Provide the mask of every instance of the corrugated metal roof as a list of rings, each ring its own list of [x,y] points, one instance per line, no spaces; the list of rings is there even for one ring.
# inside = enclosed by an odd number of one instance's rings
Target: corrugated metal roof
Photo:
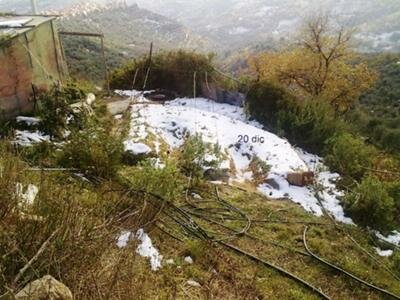
[[[0,16],[0,39],[6,39],[15,37],[33,29],[41,24],[48,22],[56,18],[55,17],[49,16]]]

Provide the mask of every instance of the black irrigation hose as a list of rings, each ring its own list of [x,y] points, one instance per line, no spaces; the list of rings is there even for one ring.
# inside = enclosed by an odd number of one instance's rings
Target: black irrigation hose
[[[256,236],[252,235],[247,232],[243,235],[249,238],[260,242],[266,244],[270,244],[284,249],[305,256],[310,256],[309,254],[300,250],[295,249],[289,246],[278,243],[277,243],[273,241],[262,239]],[[210,219],[206,217],[202,216],[201,218],[202,218],[207,221],[215,224],[227,230],[229,230],[237,233],[239,232],[234,229],[229,227],[217,221]]]
[[[172,204],[171,202],[158,195],[142,190],[127,189],[132,193],[138,193],[152,196],[159,201],[164,202],[171,208],[176,212],[185,217],[184,219],[190,223],[188,224],[181,224],[184,222],[181,220],[176,220],[170,216],[170,217],[185,229],[192,233],[196,237],[201,239],[206,240],[212,241],[212,237],[209,236],[204,229],[199,226],[190,216],[188,213]],[[249,253],[223,241],[214,241],[236,252],[246,256],[278,271],[282,274],[296,281],[312,291],[318,294],[321,298],[326,299],[331,299],[318,289],[302,279],[278,266],[261,259]]]
[[[383,262],[380,261],[367,250],[358,243],[350,234],[347,230],[339,226],[334,218],[325,208],[322,203],[322,200],[317,190],[315,193],[316,198],[320,205],[324,213],[325,214],[329,217],[336,229],[337,229],[346,235],[360,250],[366,254],[380,267],[381,267],[387,271],[394,278],[399,281],[399,277],[391,270],[389,266],[388,266]]]
[[[395,299],[400,299],[400,296],[398,296],[386,290],[376,286],[354,275],[335,265],[321,258],[312,252],[309,248],[306,239],[306,235],[308,228],[307,226],[306,226],[303,233],[303,243],[308,253],[314,258],[324,264],[334,269],[339,272],[344,274],[348,276],[362,284],[367,286],[375,290],[385,294],[394,298]]]
[[[246,256],[255,261],[263,264],[275,270],[296,281],[301,284],[305,287],[311,290],[317,294],[323,299],[330,299],[330,297],[325,294],[319,289],[300,278],[292,273],[289,272],[280,267],[266,261],[237,247],[222,241],[218,242],[218,243],[238,253]]]

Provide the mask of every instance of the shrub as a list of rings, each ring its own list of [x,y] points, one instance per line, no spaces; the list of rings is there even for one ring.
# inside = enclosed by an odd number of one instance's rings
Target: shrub
[[[112,132],[112,128],[108,126],[103,127],[94,120],[90,120],[86,128],[80,131],[72,131],[70,140],[65,146],[59,157],[59,163],[65,167],[77,168],[87,175],[97,176],[103,178],[110,178],[114,176],[119,168],[121,162],[123,150],[122,137]]]
[[[193,178],[197,180],[203,178],[205,168],[210,168],[217,169],[221,160],[221,150],[219,146],[210,144],[204,142],[200,134],[195,134],[187,137],[184,144],[181,149],[179,160],[179,166],[183,173],[184,174]]]
[[[246,109],[249,115],[265,126],[270,128],[278,134],[285,136],[293,143],[297,144],[309,151],[319,153],[323,150],[323,146],[326,141],[334,135],[342,131],[344,125],[342,121],[336,118],[335,113],[330,105],[322,101],[298,101],[295,97],[282,87],[265,81],[253,84],[248,94],[246,104]]]
[[[301,103],[290,103],[287,110],[281,110],[278,114],[277,126],[291,141],[309,151],[316,153],[321,153],[327,140],[333,136],[343,131],[344,127],[344,123],[335,116],[335,112],[329,104],[321,101],[316,101],[308,100]]]
[[[196,94],[200,96],[201,88],[200,84],[205,75],[206,71],[210,76],[214,71],[211,65],[212,59],[212,55],[207,55],[200,54],[193,52],[180,50],[178,51],[163,52],[153,56],[150,71],[146,85],[146,89],[158,89],[156,88],[171,90],[176,92],[181,96],[193,96],[194,83],[194,72],[197,72],[197,77]],[[134,88],[139,89],[143,88],[149,63],[147,56],[131,62],[122,67],[115,70],[110,77],[110,84],[113,89],[131,89],[133,81],[137,69],[138,71]]]
[[[127,173],[128,178],[134,189],[143,190],[153,193],[171,200],[179,196],[183,190],[185,183],[181,179],[181,175],[175,161],[167,159],[166,164],[160,167],[154,159],[148,159],[138,164],[140,165]]]
[[[394,229],[395,204],[393,199],[388,192],[385,184],[373,177],[367,177],[350,193],[345,197],[345,207],[355,221],[364,226],[368,226],[386,232]]]
[[[246,101],[246,105],[245,109],[250,116],[261,123],[266,126],[270,126],[275,127],[277,122],[276,115],[279,111],[286,108],[287,104],[294,101],[293,97],[287,92],[284,88],[266,81],[262,81],[253,84],[250,89],[247,95]]]
[[[249,167],[253,173],[253,179],[255,184],[258,185],[264,183],[267,178],[271,168],[271,166],[257,156],[253,156],[253,157],[250,163]]]
[[[334,137],[328,141],[325,150],[327,154],[325,158],[328,165],[332,169],[343,175],[359,180],[363,177],[367,170],[373,166],[373,162],[378,153],[378,151],[372,146],[367,145],[361,138],[358,138],[348,133],[344,133]]]

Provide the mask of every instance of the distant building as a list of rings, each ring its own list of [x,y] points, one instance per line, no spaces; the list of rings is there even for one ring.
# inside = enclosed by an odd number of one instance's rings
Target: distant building
[[[22,112],[30,111],[33,108],[35,91],[48,89],[54,82],[63,81],[66,69],[62,54],[61,47],[55,27],[54,22],[55,17],[41,16],[0,16],[0,116],[10,117]]]

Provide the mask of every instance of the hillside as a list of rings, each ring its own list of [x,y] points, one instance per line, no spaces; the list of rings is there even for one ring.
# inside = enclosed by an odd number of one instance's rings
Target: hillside
[[[168,18],[141,8],[135,5],[127,6],[108,7],[79,14],[68,15],[60,20],[60,27],[65,30],[95,32],[103,32],[108,43],[125,50],[127,55],[135,55],[147,53],[149,48],[150,42],[154,42],[156,49],[187,48],[193,49],[206,50],[208,46],[208,42],[174,20]]]
[[[281,175],[293,169],[313,167],[320,170],[319,159],[299,151],[283,140],[263,129],[255,122],[247,119],[241,108],[200,99],[177,99],[164,105],[152,102],[136,91],[118,91],[124,101],[128,97],[132,105],[123,115],[109,116],[104,110],[102,101],[95,102],[93,115],[85,122],[78,123],[79,131],[74,130],[74,123],[68,124],[71,135],[64,137],[68,143],[58,143],[42,136],[50,144],[35,145],[40,139],[28,142],[17,139],[18,145],[28,147],[17,156],[4,144],[1,148],[0,164],[7,179],[0,187],[1,195],[19,181],[21,188],[12,200],[4,202],[7,208],[0,226],[4,238],[0,242],[6,253],[3,257],[5,274],[0,281],[0,295],[7,291],[3,288],[14,282],[9,292],[18,292],[28,281],[49,273],[68,286],[76,299],[122,299],[132,297],[152,299],[161,295],[178,299],[300,299],[350,299],[379,299],[400,291],[391,256],[399,242],[396,235],[386,242],[373,233],[349,223],[334,195],[336,188],[329,180],[319,182],[329,190],[321,195],[327,199],[319,204],[311,189],[289,186]],[[187,167],[208,162],[215,158],[197,152],[195,161],[184,155],[190,148],[184,144],[185,133],[202,132],[207,142],[219,141],[225,159],[230,159],[230,183],[204,180],[187,186],[194,178],[185,174],[187,168],[174,164],[174,159]],[[279,184],[257,189],[255,168],[250,168],[252,156],[259,156],[271,165],[270,174]],[[120,139],[115,137],[121,133],[125,148],[139,162],[121,164],[114,160]],[[32,271],[23,271],[21,276],[14,274],[26,264],[11,248],[15,245],[30,258],[41,248],[31,264]],[[256,134],[266,142],[251,146],[236,141],[236,133]],[[27,122],[27,129],[18,131],[20,137],[27,136],[42,120],[19,117],[20,122]],[[337,267],[389,291],[379,291],[348,277]],[[37,173],[27,163],[46,164],[49,169]],[[78,169],[57,169],[57,161],[69,166]],[[25,236],[12,243],[6,238],[20,235]],[[35,239],[25,234],[35,229]],[[230,143],[242,146],[229,147]],[[336,224],[330,216],[337,217]],[[329,266],[327,261],[338,267]],[[271,199],[276,195],[279,201]]]
[[[400,3],[392,0],[382,1],[377,0],[359,1],[335,1],[331,0],[317,1],[298,1],[294,0],[272,1],[252,0],[248,1],[234,0],[220,0],[216,1],[210,0],[194,2],[190,1],[160,0],[156,1],[137,0],[138,5],[177,20],[204,36],[208,37],[215,41],[221,41],[222,49],[239,48],[252,44],[256,44],[272,40],[276,37],[286,39],[297,31],[304,18],[320,12],[326,12],[340,25],[355,27],[358,33],[358,37],[363,51],[400,50],[399,37],[400,25],[399,21]]]

